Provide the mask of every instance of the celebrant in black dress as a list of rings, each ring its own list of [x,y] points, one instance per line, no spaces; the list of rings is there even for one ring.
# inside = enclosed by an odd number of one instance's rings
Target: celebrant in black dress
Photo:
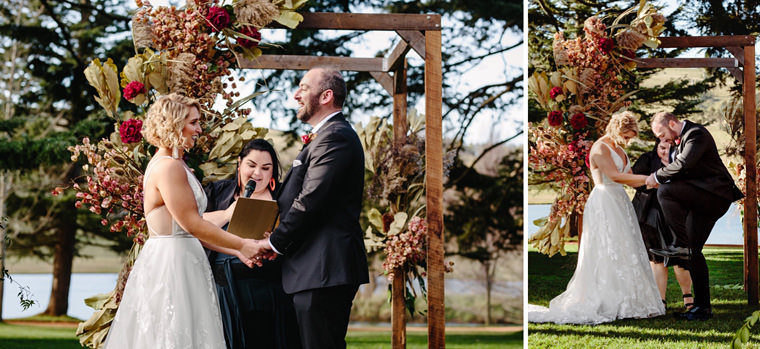
[[[688,269],[688,261],[682,258],[672,258],[660,256],[648,251],[652,248],[664,248],[673,243],[675,235],[665,222],[663,213],[657,198],[657,188],[647,189],[645,185],[637,188],[632,202],[637,215],[643,240],[647,249],[650,263],[661,297],[664,304],[667,286],[668,272],[667,267],[672,266],[683,295],[684,306],[688,311],[693,305],[693,298],[691,292],[692,281]],[[641,155],[632,168],[632,172],[636,174],[649,174],[656,171],[670,163],[671,149],[670,142],[661,142],[658,138],[655,142],[654,149]]]
[[[224,333],[228,348],[300,348],[299,331],[291,299],[283,290],[281,279],[281,259],[263,260],[263,266],[250,268],[240,262],[237,256],[211,251],[209,257],[219,300],[224,328]],[[235,177],[210,183],[205,188],[208,199],[208,206],[204,218],[226,229],[238,198],[244,195],[246,183],[250,180],[256,181],[255,188],[249,197],[266,200],[276,200],[280,190],[279,176],[281,169],[276,152],[270,143],[262,139],[253,139],[246,144],[239,155]]]

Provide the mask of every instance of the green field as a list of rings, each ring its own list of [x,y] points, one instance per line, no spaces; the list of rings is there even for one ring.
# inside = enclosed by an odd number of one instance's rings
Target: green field
[[[580,325],[528,324],[529,339],[528,343],[531,348],[574,348],[583,347],[606,348],[722,348],[729,347],[734,334],[742,325],[747,317],[757,309],[747,306],[747,294],[743,289],[743,250],[739,248],[705,248],[705,254],[710,272],[710,282],[714,316],[711,320],[703,322],[687,322],[674,319],[672,312],[681,311],[683,304],[679,288],[671,271],[668,283],[667,300],[668,311],[666,315],[650,319],[627,319],[594,326]],[[549,301],[563,291],[572,275],[577,261],[577,248],[565,257],[557,256],[550,258],[535,251],[529,251],[528,264],[528,303],[548,306]],[[756,327],[750,338],[750,347],[760,347],[760,336]]]
[[[0,323],[0,348],[81,348],[74,333],[75,329],[70,327],[29,325]],[[446,334],[446,347],[451,348],[482,348],[486,349],[507,348],[523,348],[523,332],[486,331],[482,329],[475,329],[465,332],[460,329]],[[348,348],[389,348],[391,335],[390,330],[368,328],[364,330],[349,331],[346,340]],[[427,332],[411,331],[407,335],[407,348],[427,348]]]

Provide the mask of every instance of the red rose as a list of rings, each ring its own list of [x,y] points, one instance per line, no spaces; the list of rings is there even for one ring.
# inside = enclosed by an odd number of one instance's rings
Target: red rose
[[[141,128],[143,123],[141,120],[133,119],[128,119],[119,126],[119,130],[120,138],[123,143],[134,143],[138,142],[142,140]]]
[[[255,27],[251,26],[246,26],[241,28],[240,33],[257,40],[250,40],[246,38],[240,37],[237,38],[236,41],[238,45],[248,48],[254,47],[258,45],[261,38],[261,34]]]
[[[562,112],[560,111],[555,110],[548,113],[547,117],[549,125],[555,127],[561,125],[561,124],[563,120]]]
[[[590,153],[586,153],[585,160],[585,162],[586,166],[590,168]]]
[[[301,139],[304,145],[306,145],[310,143],[316,136],[317,135],[313,133],[309,133],[309,134],[301,136]]]
[[[623,50],[622,54],[623,54],[624,57],[630,60],[636,59],[635,58],[635,52],[631,50]]]
[[[588,121],[584,114],[581,112],[579,112],[575,114],[570,118],[570,123],[574,130],[580,130],[584,128],[588,125]]]
[[[609,38],[601,37],[603,38],[599,38],[597,43],[601,52],[606,55],[614,49],[615,43],[613,39]]]
[[[145,88],[144,84],[138,81],[132,81],[124,87],[123,93],[124,99],[131,100],[141,94],[145,94],[147,92]]]
[[[563,95],[563,91],[561,87],[553,87],[550,91],[550,98],[553,99],[560,95]]]
[[[229,26],[230,22],[230,16],[228,12],[223,8],[215,6],[210,8],[206,17],[211,26],[211,32],[218,32],[225,28]]]

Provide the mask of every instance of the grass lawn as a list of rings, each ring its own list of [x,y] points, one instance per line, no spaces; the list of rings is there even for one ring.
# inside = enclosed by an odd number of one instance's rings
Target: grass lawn
[[[70,327],[29,325],[0,323],[0,348],[81,348],[74,333],[75,329]],[[478,331],[474,329],[472,332],[451,332],[446,334],[447,348],[453,348],[523,348],[523,337],[522,332],[504,333]],[[346,339],[348,348],[390,348],[391,331],[387,331],[350,331]],[[427,348],[427,332],[410,332],[407,335],[408,348]]]
[[[754,309],[747,306],[746,293],[743,289],[743,250],[739,248],[706,248],[704,251],[710,272],[711,296],[714,316],[711,320],[703,322],[690,322],[673,319],[673,312],[682,310],[683,304],[680,291],[672,271],[668,279],[667,302],[667,314],[653,319],[627,319],[594,326],[582,325],[529,324],[528,328],[529,338],[528,343],[531,348],[576,348],[580,347],[609,348],[708,348],[729,347],[734,334],[741,326]],[[529,250],[528,263],[528,303],[547,306],[550,300],[564,290],[572,275],[577,261],[577,247],[570,245],[568,249],[568,255],[564,257],[557,255],[550,258],[533,250]],[[755,348],[760,346],[760,330],[754,328],[748,346]]]

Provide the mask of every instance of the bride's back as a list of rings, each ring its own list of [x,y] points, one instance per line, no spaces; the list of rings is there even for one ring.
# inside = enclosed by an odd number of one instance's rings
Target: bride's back
[[[601,161],[610,161],[614,166],[617,172],[624,172],[624,168],[627,167],[627,154],[624,160],[613,147],[600,138],[600,139],[596,141],[592,147],[591,153],[596,152],[600,157],[590,157],[590,166],[592,178],[595,185],[607,185],[616,183],[605,174],[599,166],[596,159],[601,159]],[[602,147],[606,148],[606,152],[602,150]]]
[[[156,165],[160,162],[172,158],[168,156],[153,158],[148,165],[143,179],[144,207],[145,217],[150,236],[163,235],[171,235],[175,233],[175,228],[178,228],[161,195],[157,187],[155,178],[161,175],[161,169],[156,169]]]

